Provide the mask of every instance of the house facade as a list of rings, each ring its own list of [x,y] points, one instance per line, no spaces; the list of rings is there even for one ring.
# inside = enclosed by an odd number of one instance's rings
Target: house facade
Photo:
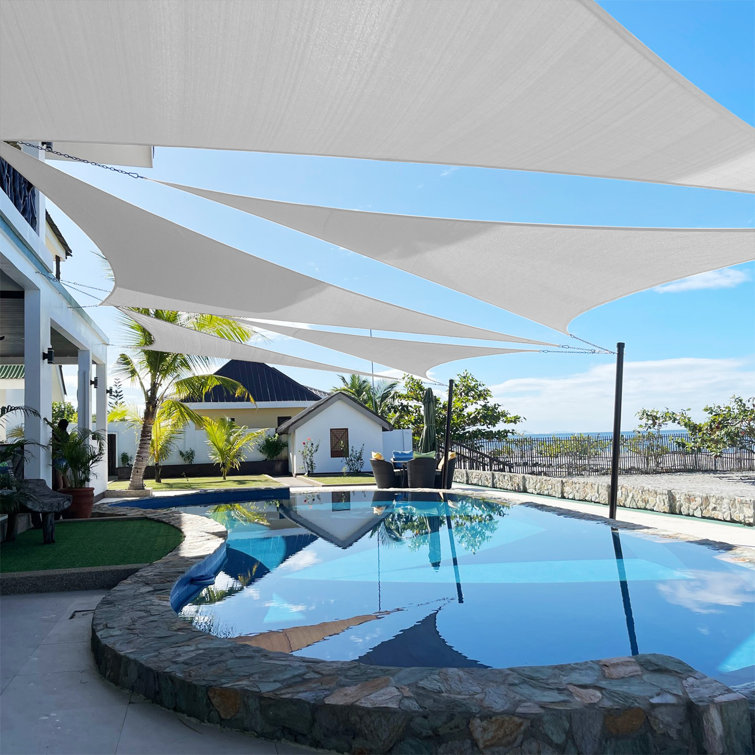
[[[11,400],[36,410],[42,417],[51,418],[52,401],[61,398],[60,365],[77,365],[78,379],[77,399],[79,427],[107,431],[107,337],[59,281],[61,264],[72,251],[46,211],[44,197],[8,164],[0,159],[0,365],[24,367],[7,373],[10,381],[3,389],[12,392]],[[51,480],[51,461],[49,447],[49,428],[40,417],[28,416],[24,419],[24,434],[27,439],[43,445],[29,444],[25,466],[25,477]],[[92,482],[96,494],[103,493],[107,485],[107,458],[99,464]],[[38,151],[24,147],[24,151],[36,157]]]
[[[294,475],[307,474],[301,450],[308,441],[319,445],[314,455],[315,473],[341,474],[346,464],[346,457],[352,449],[363,449],[363,462],[361,471],[366,472],[370,470],[371,451],[384,452],[384,434],[393,429],[391,424],[346,393],[335,392],[279,426],[277,432],[288,439],[289,470]]]

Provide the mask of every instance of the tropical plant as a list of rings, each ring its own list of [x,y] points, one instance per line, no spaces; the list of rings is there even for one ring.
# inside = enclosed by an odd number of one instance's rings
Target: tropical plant
[[[104,458],[106,450],[104,434],[87,429],[77,428],[69,433],[58,433],[54,441],[55,449],[54,453],[59,454],[63,464],[62,470],[70,488],[83,488],[88,486],[95,466]]]
[[[301,453],[305,469],[307,475],[313,474],[316,468],[315,455],[319,449],[319,442],[314,442],[308,437],[307,440],[302,442],[302,446]]]
[[[220,467],[223,480],[226,480],[228,472],[232,469],[238,470],[245,456],[245,452],[257,442],[262,431],[251,431],[248,427],[236,425],[232,420],[224,417],[205,419],[204,426],[207,437],[207,442],[210,448],[210,459]]]
[[[359,474],[362,470],[364,463],[364,444],[357,450],[356,447],[352,446],[348,455],[345,459],[346,468],[349,474]]]
[[[122,375],[138,385],[143,393],[144,403],[140,435],[129,484],[131,490],[144,490],[144,473],[150,457],[151,438],[158,409],[164,405],[176,416],[199,425],[203,424],[203,419],[182,402],[189,398],[200,399],[212,388],[220,386],[238,397],[253,399],[246,389],[235,380],[212,374],[197,374],[210,367],[210,360],[205,357],[156,351],[148,348],[153,341],[149,332],[133,320],[124,316],[124,322],[130,341],[129,353],[122,353],[118,359],[118,366]],[[247,341],[252,332],[235,320],[205,314],[193,315],[164,310],[139,309],[133,311],[164,321],[201,331],[229,340],[240,342]]]
[[[267,460],[273,460],[279,457],[282,452],[287,448],[288,443],[276,433],[272,434],[265,434],[257,445],[257,450],[259,450]]]
[[[193,464],[195,459],[195,449],[187,449],[185,450],[179,450],[178,452],[179,456],[184,464],[189,465]]]
[[[122,466],[126,467],[131,465],[133,458],[125,451],[120,454],[120,462]]]
[[[185,423],[182,414],[173,411],[173,406],[169,403],[163,403],[158,409],[153,425],[150,443],[150,458],[154,466],[155,483],[161,483],[161,468],[173,452],[182,433]]]
[[[365,378],[356,374],[352,374],[347,378],[339,374],[342,385],[333,388],[334,391],[347,393],[364,405],[383,418],[389,421],[395,412],[396,407],[395,402],[396,390],[398,385],[398,381],[381,380],[373,385]]]

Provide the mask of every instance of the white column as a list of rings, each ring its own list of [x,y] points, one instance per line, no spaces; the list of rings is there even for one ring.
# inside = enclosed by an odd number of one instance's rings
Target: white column
[[[50,347],[50,320],[41,291],[32,289],[24,292],[24,364],[25,368],[24,391],[24,405],[40,413],[38,417],[29,415],[24,418],[24,437],[31,442],[27,447],[27,458],[25,464],[25,478],[30,479],[42,479],[51,484],[51,455],[49,447],[50,431],[43,418],[50,418],[52,406],[52,374],[53,366],[42,360],[42,354]]]
[[[92,412],[91,403],[91,352],[88,350],[78,350],[78,387],[77,394],[78,406],[77,410],[78,414],[78,425],[79,429],[84,430],[91,429],[91,416]]]
[[[97,383],[97,387],[95,393],[95,400],[96,430],[107,435],[107,415],[108,411],[107,400],[107,365],[103,363],[95,365],[95,372]]]

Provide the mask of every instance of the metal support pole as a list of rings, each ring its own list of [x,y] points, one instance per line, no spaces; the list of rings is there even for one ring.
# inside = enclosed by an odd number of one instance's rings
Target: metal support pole
[[[614,415],[612,447],[611,477],[609,495],[609,518],[616,519],[620,452],[621,417],[623,382],[624,342],[618,342],[617,350],[615,392]]]
[[[448,460],[450,448],[451,428],[452,407],[454,380],[450,378],[449,382],[447,407],[446,424],[444,446],[442,481],[442,485],[444,489],[448,489]]]

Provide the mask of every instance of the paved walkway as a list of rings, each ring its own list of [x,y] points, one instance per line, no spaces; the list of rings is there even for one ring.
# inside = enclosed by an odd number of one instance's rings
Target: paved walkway
[[[94,665],[89,644],[92,612],[105,591],[87,591],[1,596],[0,604],[0,753],[26,755],[53,753],[60,755],[189,755],[214,754],[290,755],[318,752],[290,744],[272,742],[205,724],[167,710],[121,690],[102,679]]]

